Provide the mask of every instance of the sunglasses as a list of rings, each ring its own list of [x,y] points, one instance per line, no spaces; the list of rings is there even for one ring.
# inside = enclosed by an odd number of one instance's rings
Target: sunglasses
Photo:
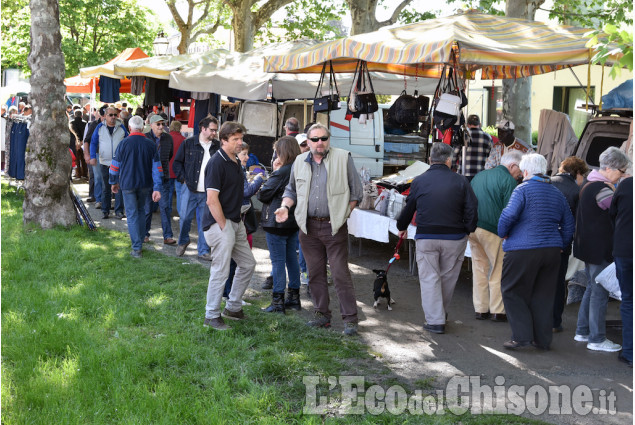
[[[627,173],[626,172],[626,169],[616,169],[623,174]]]
[[[165,123],[163,122],[156,122],[155,125],[160,126],[165,126]]]
[[[330,138],[327,136],[323,136],[321,137],[313,137],[308,139],[312,141],[312,142],[325,141],[326,141]]]
[[[209,128],[207,129],[211,132],[218,132],[218,129],[216,128]]]
[[[115,117],[119,114],[109,114],[107,115],[111,117]]]

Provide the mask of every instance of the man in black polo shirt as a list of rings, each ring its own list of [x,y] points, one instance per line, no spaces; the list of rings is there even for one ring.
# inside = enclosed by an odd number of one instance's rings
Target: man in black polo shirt
[[[245,318],[242,308],[242,297],[254,273],[256,262],[248,244],[246,231],[240,215],[244,185],[244,178],[242,169],[236,155],[241,152],[245,129],[241,124],[234,122],[224,122],[219,133],[221,147],[210,159],[205,170],[205,186],[207,197],[206,203],[208,208],[204,211],[202,223],[206,242],[211,247],[212,257],[207,294],[206,311],[204,325],[219,330],[225,330],[229,328],[224,322],[222,317],[238,321]],[[229,274],[231,258],[237,263],[233,284],[222,316],[220,310],[224,286]]]

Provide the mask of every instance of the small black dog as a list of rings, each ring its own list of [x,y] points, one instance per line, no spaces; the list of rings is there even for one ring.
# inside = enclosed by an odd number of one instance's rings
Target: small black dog
[[[379,302],[379,298],[382,297],[387,299],[387,309],[392,310],[390,304],[394,304],[395,302],[390,295],[390,291],[388,287],[386,272],[385,270],[372,270],[376,274],[376,278],[374,282],[374,299],[375,301],[373,307],[376,308]]]

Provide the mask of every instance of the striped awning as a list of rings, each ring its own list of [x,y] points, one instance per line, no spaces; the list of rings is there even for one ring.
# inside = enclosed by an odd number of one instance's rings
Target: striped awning
[[[137,47],[138,48],[127,48],[114,58],[104,64],[80,69],[80,76],[83,78],[87,78],[103,76],[120,79],[124,77],[114,74],[114,68],[115,64],[136,59],[147,58],[148,56],[144,51]]]
[[[138,76],[144,76],[159,79],[169,80],[171,71],[176,71],[188,67],[192,67],[202,65],[216,61],[219,57],[228,55],[231,53],[225,49],[209,50],[203,53],[194,53],[171,56],[157,56],[140,59],[121,62],[114,65],[114,73],[120,77],[125,76],[129,77]]]
[[[361,34],[323,43],[291,54],[272,55],[265,58],[265,72],[320,73],[323,62],[332,60],[335,72],[354,72],[357,60],[367,60],[369,70],[422,77],[439,77],[444,63],[450,63],[453,51],[463,78],[473,78],[476,70],[482,70],[482,79],[518,78],[549,72],[569,66],[588,64],[593,54],[585,45],[589,38],[584,35],[591,30],[586,29],[484,14],[474,10],[452,16],[428,20],[399,27],[383,28],[371,33]]]

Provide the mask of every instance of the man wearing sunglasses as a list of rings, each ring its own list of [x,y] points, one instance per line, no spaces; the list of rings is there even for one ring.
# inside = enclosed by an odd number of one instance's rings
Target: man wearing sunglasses
[[[350,153],[344,150],[330,147],[330,132],[324,125],[317,123],[312,126],[307,133],[307,139],[310,151],[299,155],[294,162],[289,183],[284,192],[281,207],[275,211],[277,223],[287,221],[290,208],[296,204],[295,217],[300,229],[299,239],[308,268],[309,284],[314,303],[315,313],[314,318],[307,324],[314,327],[330,327],[331,315],[327,282],[327,257],[331,268],[333,280],[340,302],[340,310],[345,325],[344,334],[348,336],[357,334],[357,308],[354,288],[348,264],[348,233],[346,221],[351,211],[362,198],[362,189],[361,182]]]
[[[106,109],[105,121],[97,125],[91,139],[90,148],[90,165],[97,165],[97,158],[99,158],[99,162],[101,169],[101,176],[103,180],[103,189],[101,209],[103,214],[102,218],[105,219],[109,218],[111,203],[111,186],[109,183],[109,168],[111,164],[114,153],[120,142],[129,134],[123,125],[117,118],[118,114],[116,108],[110,107]],[[122,219],[125,217],[123,199],[121,192],[115,194],[115,213],[118,218]]]
[[[164,244],[171,245],[177,244],[174,238],[171,225],[171,219],[172,207],[170,194],[174,189],[173,182],[170,178],[169,173],[169,164],[173,154],[173,140],[169,133],[165,131],[166,127],[166,122],[162,115],[153,115],[150,119],[151,132],[146,133],[146,137],[154,142],[158,150],[163,171],[161,199],[159,203]],[[149,237],[149,231],[151,226],[152,214],[150,207],[146,213],[146,237]]]

